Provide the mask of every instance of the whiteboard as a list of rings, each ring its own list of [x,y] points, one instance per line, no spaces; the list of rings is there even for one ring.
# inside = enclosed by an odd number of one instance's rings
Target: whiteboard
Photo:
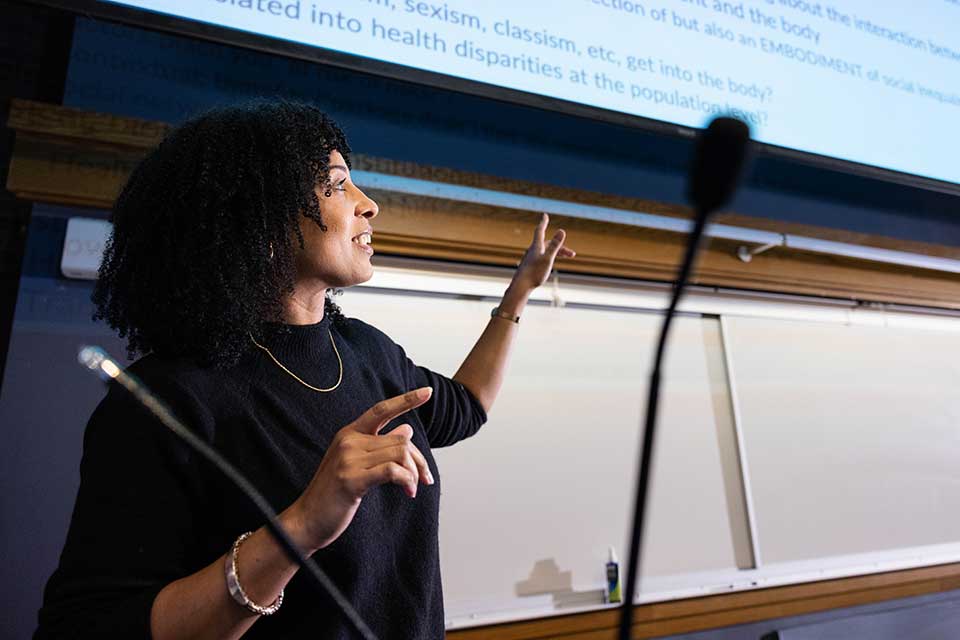
[[[516,610],[557,609],[601,604],[608,548],[614,546],[622,560],[626,554],[642,409],[660,315],[620,310],[529,305],[524,313],[509,372],[487,425],[475,437],[449,448],[434,451],[440,470],[442,491],[440,530],[441,563],[448,621]],[[730,430],[728,393],[722,371],[717,319],[686,316],[678,320],[667,366],[649,514],[650,523],[642,566],[647,575],[683,574],[696,571],[736,569],[737,560],[726,489],[718,430]],[[341,301],[345,313],[372,323],[398,341],[416,363],[452,375],[486,324],[493,301],[359,289],[348,292]]]
[[[637,604],[888,571],[960,561],[960,483],[951,472],[958,447],[960,316],[887,307],[865,308],[856,302],[699,288],[687,295],[669,345]],[[441,474],[440,548],[448,629],[601,609],[608,545],[616,548],[623,566],[633,502],[641,418],[652,348],[670,288],[662,285],[568,275],[537,290],[525,311],[504,387],[488,422],[474,438],[434,452]],[[379,261],[372,282],[349,290],[339,299],[345,313],[376,325],[402,345],[414,361],[449,375],[455,371],[482,330],[508,282],[508,270],[395,259]]]
[[[773,319],[736,317],[725,320],[733,356],[733,371],[757,518],[759,546],[764,561],[772,563],[960,541],[960,331],[892,326],[866,326]]]

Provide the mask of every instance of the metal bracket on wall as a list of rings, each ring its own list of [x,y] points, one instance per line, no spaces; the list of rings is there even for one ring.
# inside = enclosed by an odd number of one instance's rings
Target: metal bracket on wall
[[[776,247],[785,246],[786,244],[786,237],[781,235],[779,241],[767,243],[752,248],[745,245],[739,246],[737,250],[737,256],[742,262],[747,263],[751,262],[754,256],[758,255]]]

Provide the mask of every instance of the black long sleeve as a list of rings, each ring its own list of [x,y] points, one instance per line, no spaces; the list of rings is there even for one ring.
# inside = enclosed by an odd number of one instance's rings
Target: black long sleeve
[[[305,489],[335,433],[378,401],[426,384],[434,387],[434,397],[419,410],[402,416],[384,430],[406,421],[414,427],[414,443],[424,453],[437,484],[421,488],[413,501],[398,487],[384,484],[368,493],[349,528],[332,544],[314,556],[381,639],[443,638],[444,632],[437,529],[441,478],[430,448],[449,445],[476,432],[486,417],[481,406],[461,384],[413,364],[398,346],[371,326],[352,320],[336,324],[326,321],[306,327],[271,326],[266,344],[277,358],[303,378],[321,387],[336,379],[337,365],[327,331],[332,332],[343,360],[344,380],[336,391],[322,395],[303,386],[254,349],[233,368],[218,371],[147,355],[132,366],[132,371],[156,390],[193,430],[216,447],[258,486],[278,512],[288,506]],[[80,489],[60,565],[47,584],[36,638],[149,638],[149,614],[155,597],[170,582],[198,571],[227,551],[238,534],[261,527],[262,518],[245,499],[117,388],[110,391],[90,419],[85,435]],[[245,638],[348,638],[350,633],[331,603],[298,574],[287,587],[284,605],[277,615],[259,620]]]
[[[119,388],[114,386],[90,418],[84,436],[84,452],[81,464],[81,483],[60,565],[46,587],[45,602],[57,605],[43,607],[38,637],[143,637],[149,633],[149,613],[154,597],[166,584],[187,574],[197,559],[189,557],[198,519],[192,508],[203,503],[202,488],[197,485],[196,460],[179,441]],[[196,428],[209,423],[207,417],[161,376],[150,376],[152,385],[174,408],[175,412]]]

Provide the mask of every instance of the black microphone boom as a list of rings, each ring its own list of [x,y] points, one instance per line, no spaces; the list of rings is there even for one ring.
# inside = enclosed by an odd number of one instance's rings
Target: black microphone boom
[[[629,640],[632,624],[636,585],[640,571],[639,560],[648,488],[649,473],[653,451],[661,375],[661,366],[669,332],[677,306],[690,276],[709,215],[729,202],[735,191],[747,160],[749,143],[749,128],[741,121],[730,118],[716,118],[698,137],[690,170],[687,194],[695,210],[695,220],[668,307],[662,323],[648,389],[647,406],[630,541],[626,581],[618,635],[619,640]]]

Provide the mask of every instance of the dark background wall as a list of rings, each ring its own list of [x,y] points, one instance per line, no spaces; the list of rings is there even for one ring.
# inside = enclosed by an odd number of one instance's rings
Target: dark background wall
[[[6,118],[10,97],[29,98],[122,115],[176,122],[208,106],[260,95],[305,99],[322,105],[344,125],[356,150],[370,155],[532,181],[676,203],[683,202],[683,174],[689,149],[688,141],[283,58],[241,49],[84,19],[76,21],[62,14],[22,3],[0,0],[0,117]],[[6,559],[5,575],[17,577],[3,582],[0,634],[10,638],[29,638],[45,580],[57,562],[75,495],[83,426],[103,390],[74,364],[77,346],[93,340],[122,355],[122,344],[103,327],[90,321],[89,284],[67,281],[57,272],[66,216],[105,214],[53,207],[33,207],[0,190],[0,366],[5,366],[0,387],[0,514],[0,556]],[[740,213],[913,240],[960,245],[960,198],[810,167],[781,159],[760,157],[733,208]],[[696,638],[752,638],[773,626],[766,624]],[[13,133],[6,129],[0,137],[0,169],[5,180]]]
[[[54,11],[28,7],[5,0],[0,0],[0,122],[6,123],[11,98],[16,97],[58,103],[62,100],[68,58],[72,42],[73,20]],[[24,251],[30,208],[27,203],[17,201],[5,188],[0,187],[0,380],[6,360],[6,352],[19,280],[21,259]],[[0,133],[0,179],[5,187],[8,172],[13,133],[5,127]]]

